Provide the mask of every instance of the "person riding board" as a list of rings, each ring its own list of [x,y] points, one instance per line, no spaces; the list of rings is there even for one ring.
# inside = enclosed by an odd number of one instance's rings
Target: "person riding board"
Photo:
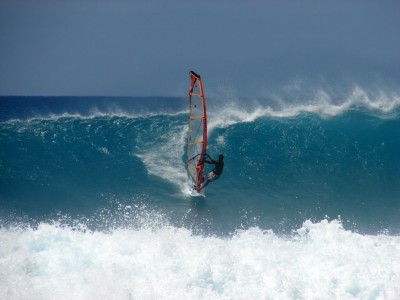
[[[219,155],[218,160],[214,160],[207,154],[206,153],[206,158],[204,161],[205,163],[210,164],[214,164],[215,166],[213,170],[206,175],[202,180],[203,181],[207,178],[206,182],[204,183],[200,189],[201,190],[205,188],[210,182],[214,181],[219,178],[219,177],[222,173],[224,166],[224,161],[223,163],[224,156],[221,154]]]

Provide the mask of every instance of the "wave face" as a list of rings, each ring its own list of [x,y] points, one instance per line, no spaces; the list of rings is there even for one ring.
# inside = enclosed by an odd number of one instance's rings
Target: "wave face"
[[[371,101],[356,91],[358,101],[336,103],[322,102],[287,104],[270,101],[247,101],[208,101],[209,122],[208,153],[215,158],[221,152],[225,157],[225,168],[221,177],[207,187],[206,197],[193,198],[188,195],[189,183],[185,168],[185,148],[187,124],[186,98],[0,98],[1,121],[0,127],[0,299],[96,298],[134,299],[169,298],[221,299],[232,298],[324,298],[399,299],[400,265],[400,113],[398,99]]]

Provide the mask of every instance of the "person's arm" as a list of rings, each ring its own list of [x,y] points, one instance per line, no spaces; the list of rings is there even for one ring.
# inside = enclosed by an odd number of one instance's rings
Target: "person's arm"
[[[207,154],[205,154],[205,158],[204,162],[210,164],[214,164],[214,166],[217,162],[217,161],[213,159]]]
[[[218,162],[214,160],[209,156],[208,155],[208,160],[206,157],[205,161],[206,163],[211,164],[215,164]]]

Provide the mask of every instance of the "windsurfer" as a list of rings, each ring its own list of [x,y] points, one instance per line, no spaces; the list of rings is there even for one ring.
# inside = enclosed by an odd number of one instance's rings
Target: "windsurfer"
[[[213,170],[206,175],[206,177],[203,177],[202,182],[204,182],[205,183],[201,186],[200,190],[205,188],[210,182],[214,181],[219,178],[219,177],[222,173],[224,167],[224,163],[223,161],[224,157],[221,153],[219,156],[217,161],[211,158],[207,153],[206,156],[207,157],[204,161],[205,163],[210,164],[214,164],[215,166]],[[205,182],[203,180],[207,179]]]

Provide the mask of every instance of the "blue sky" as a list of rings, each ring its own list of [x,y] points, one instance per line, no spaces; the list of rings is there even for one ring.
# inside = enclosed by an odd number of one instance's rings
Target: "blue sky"
[[[187,92],[188,71],[192,69],[201,74],[208,91],[215,94],[222,90],[231,90],[239,95],[260,96],[267,90],[274,90],[294,82],[306,82],[310,85],[381,85],[398,88],[400,81],[400,1],[337,0],[267,1],[194,1],[188,0],[110,1],[96,0],[80,1],[40,0],[34,1],[0,0],[0,95],[86,95],[113,96],[185,96]]]

